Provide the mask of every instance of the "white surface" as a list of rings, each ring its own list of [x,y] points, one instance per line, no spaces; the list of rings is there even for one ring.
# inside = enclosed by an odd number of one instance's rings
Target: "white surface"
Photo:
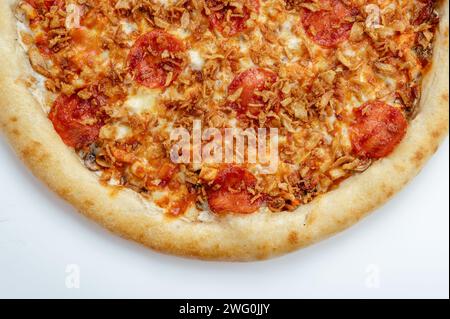
[[[349,230],[331,239],[299,252],[272,261],[245,264],[209,263],[161,255],[110,234],[80,215],[49,191],[26,170],[0,137],[0,298],[23,297],[43,297],[76,298],[85,297],[170,298],[307,298],[352,297],[356,298],[427,297],[449,298],[449,147],[448,139],[418,177],[389,203],[372,215]],[[76,285],[77,270],[79,270],[79,288],[69,288]]]

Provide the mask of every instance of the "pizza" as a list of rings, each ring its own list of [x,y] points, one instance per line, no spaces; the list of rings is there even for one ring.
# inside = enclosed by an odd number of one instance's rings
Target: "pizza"
[[[250,260],[270,258],[311,244],[349,227],[395,194],[416,174],[436,149],[448,130],[448,1],[423,0],[39,0],[3,0],[0,6],[0,50],[4,64],[0,72],[0,125],[18,154],[41,180],[80,211],[117,234],[162,252],[203,259]]]

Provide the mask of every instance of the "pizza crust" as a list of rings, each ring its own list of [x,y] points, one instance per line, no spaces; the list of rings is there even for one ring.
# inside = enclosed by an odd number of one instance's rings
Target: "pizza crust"
[[[5,0],[0,3],[0,54],[7,63],[0,72],[0,125],[16,151],[36,176],[60,196],[69,202],[85,215],[125,238],[133,240],[160,252],[201,259],[237,261],[261,260],[290,252],[317,242],[347,228],[387,201],[418,173],[427,160],[436,150],[448,131],[449,109],[448,78],[449,74],[448,57],[448,0],[441,2],[441,23],[437,36],[432,68],[424,80],[423,93],[417,116],[411,121],[406,137],[391,155],[375,163],[364,173],[351,177],[334,190],[301,207],[294,212],[278,213],[261,212],[244,216],[231,215],[219,218],[211,222],[189,222],[185,220],[168,218],[159,209],[145,201],[140,195],[128,189],[119,190],[111,186],[102,186],[95,175],[83,166],[78,156],[62,142],[40,106],[25,85],[24,77],[31,72],[27,57],[18,43],[15,21],[12,7],[15,0]]]

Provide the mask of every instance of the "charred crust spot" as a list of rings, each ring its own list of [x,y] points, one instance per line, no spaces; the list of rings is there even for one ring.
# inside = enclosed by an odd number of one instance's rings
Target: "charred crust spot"
[[[24,158],[28,159],[33,158],[33,159],[37,157],[38,153],[37,152],[40,145],[40,143],[36,142],[32,142],[29,146],[25,147],[21,152],[21,154]]]
[[[10,121],[14,123],[16,123],[18,120],[18,118],[14,116],[10,118]]]
[[[20,154],[24,160],[30,163],[40,163],[45,162],[48,157],[48,153],[44,152],[42,149],[42,144],[38,142],[34,141],[33,141],[28,146],[21,150]]]
[[[297,232],[293,231],[291,231],[288,236],[288,241],[291,245],[295,245],[298,244],[299,239],[298,236]]]
[[[439,130],[436,130],[432,131],[431,135],[434,139],[438,139],[439,138],[441,134]]]
[[[395,193],[391,186],[390,186],[387,184],[382,184],[381,187],[382,192],[386,195],[387,199],[388,198],[392,197]]]
[[[65,199],[67,199],[69,194],[70,194],[70,190],[64,187],[57,189],[57,191],[56,191],[59,196]]]
[[[266,253],[261,253],[257,255],[256,258],[256,259],[260,261],[265,260],[269,257]]]
[[[259,260],[264,260],[268,258],[271,254],[271,250],[269,246],[268,245],[263,243],[263,244],[257,246],[257,250],[256,259]]]
[[[419,150],[417,151],[416,151],[412,158],[412,161],[416,163],[416,164],[420,164],[423,160],[425,157],[424,153],[420,150]]]
[[[30,148],[26,148],[21,151],[21,156],[26,159],[30,158],[34,153],[34,150]]]
[[[441,97],[442,100],[447,103],[449,102],[449,94],[446,92],[442,94]]]
[[[389,198],[393,196],[395,193],[392,189],[388,189],[386,192],[387,197],[389,197]]]

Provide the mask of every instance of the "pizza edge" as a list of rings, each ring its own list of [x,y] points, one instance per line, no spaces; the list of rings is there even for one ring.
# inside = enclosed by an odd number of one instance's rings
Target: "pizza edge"
[[[60,196],[70,203],[86,216],[101,224],[113,232],[161,252],[202,259],[244,261],[265,259],[293,251],[328,237],[349,227],[381,205],[403,188],[406,183],[413,178],[436,150],[448,131],[449,112],[448,107],[448,78],[449,72],[448,59],[448,0],[442,2],[440,8],[442,17],[436,40],[432,68],[424,80],[418,115],[410,123],[406,137],[391,155],[375,163],[364,173],[351,177],[336,189],[299,208],[295,212],[277,213],[262,213],[243,216],[228,216],[211,223],[190,223],[180,219],[171,219],[165,216],[155,207],[151,207],[135,192],[125,189],[121,191],[100,184],[92,173],[83,166],[76,154],[61,141],[39,105],[26,87],[23,80],[31,71],[27,58],[17,40],[14,16],[11,7],[15,0],[7,0],[0,3],[0,53],[8,63],[0,72],[0,124],[14,149],[35,175]]]

